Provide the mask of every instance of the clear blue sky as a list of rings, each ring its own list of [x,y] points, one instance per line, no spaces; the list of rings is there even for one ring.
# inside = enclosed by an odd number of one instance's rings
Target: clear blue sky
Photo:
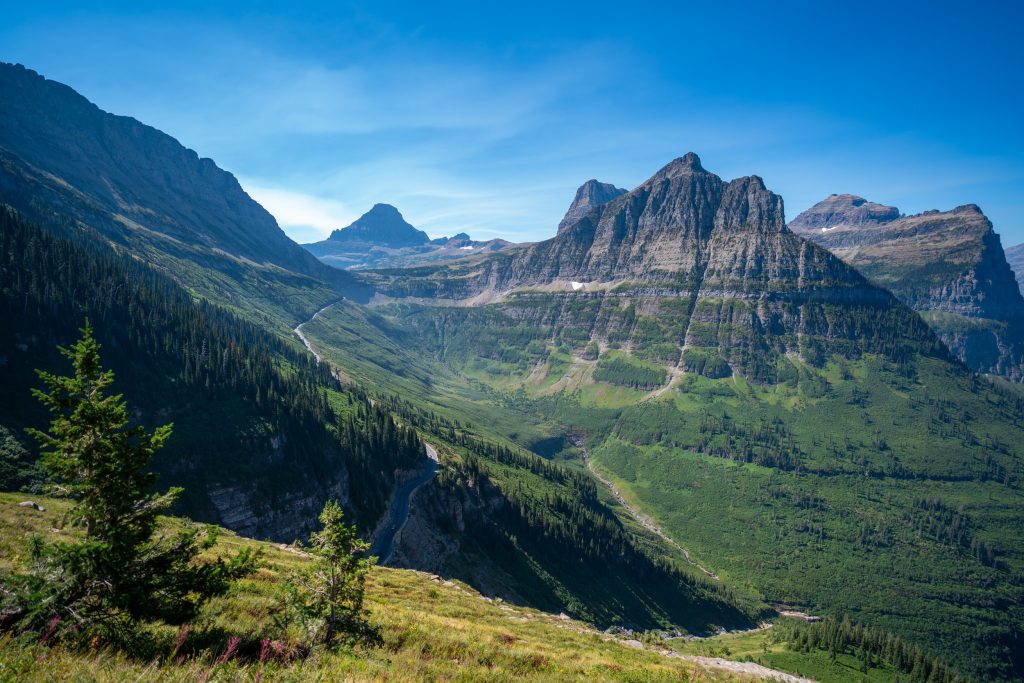
[[[478,238],[540,239],[551,236],[577,185],[591,176],[630,189],[673,158],[691,150],[700,154],[706,167],[727,178],[756,173],[785,198],[789,218],[831,192],[851,192],[913,212],[973,202],[984,208],[1007,245],[1024,242],[1024,36],[1024,10],[1020,2],[635,2],[537,3],[317,2],[228,3],[4,2],[0,27],[0,60],[18,62],[72,86],[105,109],[153,124],[234,173],[298,241],[310,241],[348,223],[376,202],[393,203],[415,224],[435,236],[464,230]]]

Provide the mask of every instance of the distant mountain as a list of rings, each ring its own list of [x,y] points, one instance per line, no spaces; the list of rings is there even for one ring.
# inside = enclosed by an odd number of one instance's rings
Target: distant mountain
[[[464,232],[431,240],[427,234],[406,222],[399,211],[391,205],[378,203],[349,226],[333,231],[327,240],[304,245],[307,250],[326,264],[344,269],[357,269],[395,267],[457,259],[502,250],[512,244],[503,240],[474,241]]]
[[[397,247],[422,245],[430,242],[429,235],[406,222],[399,211],[391,205],[378,203],[354,222],[345,228],[334,230],[327,241],[336,242],[359,242]]]
[[[1005,254],[1008,262],[1015,275],[1020,290],[1024,295],[1024,244],[1020,244],[1005,250]]]
[[[874,204],[853,195],[833,195],[793,219],[789,228],[825,247],[922,314],[955,355],[976,371],[1000,374],[1018,380],[1024,377],[1024,300],[993,226],[976,205],[965,205],[946,212],[930,211],[914,216],[901,216],[896,208]]]
[[[901,215],[898,208],[875,203],[852,194],[834,194],[802,213],[788,225],[795,232],[802,233],[818,230],[826,231],[840,226],[879,225],[898,219]]]
[[[162,132],[133,119],[104,112],[66,85],[47,79],[22,66],[0,63],[0,180],[0,199],[40,224],[68,231],[91,229],[110,242],[159,263],[183,283],[212,298],[225,297],[235,306],[255,295],[246,282],[256,277],[264,283],[263,294],[297,319],[336,295],[320,283],[328,283],[338,291],[353,286],[352,278],[324,266],[286,236],[272,216],[242,190],[236,179],[209,159],[202,158]],[[56,213],[72,219],[73,223],[62,227],[54,224]],[[201,271],[213,269],[223,276],[217,284]]]
[[[584,216],[587,212],[596,207],[604,204],[626,193],[628,191],[608,183],[602,183],[592,178],[579,187],[573,200],[563,219],[558,226],[558,232],[560,233]]]

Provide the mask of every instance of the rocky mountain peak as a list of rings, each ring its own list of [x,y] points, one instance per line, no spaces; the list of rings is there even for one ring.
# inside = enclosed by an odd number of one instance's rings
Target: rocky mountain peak
[[[869,201],[862,197],[846,193],[844,194],[833,194],[800,214],[789,224],[790,229],[798,233],[831,229],[840,226],[880,225],[899,219],[901,214],[898,208]]]
[[[687,175],[707,172],[702,166],[698,155],[693,152],[688,152],[687,154],[674,160],[662,168],[653,176],[649,182],[666,179],[671,179],[683,175]]]
[[[354,241],[391,246],[405,246],[427,244],[430,240],[427,234],[408,223],[393,205],[378,203],[358,219],[347,227],[333,231],[328,239],[332,241]]]
[[[558,227],[559,233],[583,217],[587,212],[620,196],[626,194],[627,190],[615,186],[609,183],[602,183],[595,179],[591,179],[582,184],[578,189],[572,203]]]

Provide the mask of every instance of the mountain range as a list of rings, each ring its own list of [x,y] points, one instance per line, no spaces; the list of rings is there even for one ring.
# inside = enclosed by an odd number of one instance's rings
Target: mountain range
[[[0,430],[4,486],[40,485],[25,427],[43,425],[41,411],[27,400],[38,367],[61,371],[56,345],[69,343],[88,317],[140,423],[175,422],[175,435],[158,463],[162,485],[186,485],[179,513],[284,543],[307,534],[323,501],[337,498],[366,538],[391,537],[390,563],[466,582],[489,597],[558,612],[607,628],[700,634],[743,628],[791,611],[851,620],[902,638],[981,680],[1019,680],[1024,674],[1024,398],[1019,385],[980,373],[1017,374],[1012,328],[1020,296],[991,225],[975,206],[913,216],[849,195],[835,195],[787,225],[783,200],[756,174],[727,180],[705,169],[695,152],[676,158],[630,192],[591,180],[580,188],[554,238],[531,244],[476,243],[465,235],[431,240],[385,203],[306,250],[290,241],[228,173],[139,121],[104,113],[72,90],[21,67],[0,64],[0,205]],[[915,662],[874,663],[882,678],[923,680]],[[808,653],[793,651],[794,672]]]

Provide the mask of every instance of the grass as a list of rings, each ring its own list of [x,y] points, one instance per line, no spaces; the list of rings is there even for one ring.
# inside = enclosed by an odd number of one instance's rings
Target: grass
[[[278,635],[272,620],[278,605],[278,582],[282,574],[308,560],[276,545],[241,538],[225,531],[209,554],[226,554],[242,547],[261,547],[267,564],[253,577],[239,582],[226,596],[210,601],[191,628],[214,645],[211,650],[191,653],[179,663],[168,663],[166,655],[146,662],[104,649],[82,652],[59,647],[52,648],[9,635],[0,636],[0,681],[94,680],[99,681],[194,681],[205,675],[216,681],[283,680],[419,681],[598,680],[630,681],[727,680],[728,673],[704,668],[687,661],[629,646],[574,620],[486,598],[462,583],[413,571],[375,567],[368,577],[367,600],[371,623],[381,635],[380,643],[334,652],[315,652],[303,659],[262,664],[252,659],[251,644]],[[68,506],[67,501],[35,497],[46,509],[45,513],[17,506],[27,495],[0,492],[0,573],[12,571],[20,561],[25,534],[40,533],[51,538],[73,536],[68,530],[56,531]],[[215,662],[225,648],[220,638],[241,637],[240,656],[223,663]],[[171,643],[176,631],[169,626],[153,625]]]

